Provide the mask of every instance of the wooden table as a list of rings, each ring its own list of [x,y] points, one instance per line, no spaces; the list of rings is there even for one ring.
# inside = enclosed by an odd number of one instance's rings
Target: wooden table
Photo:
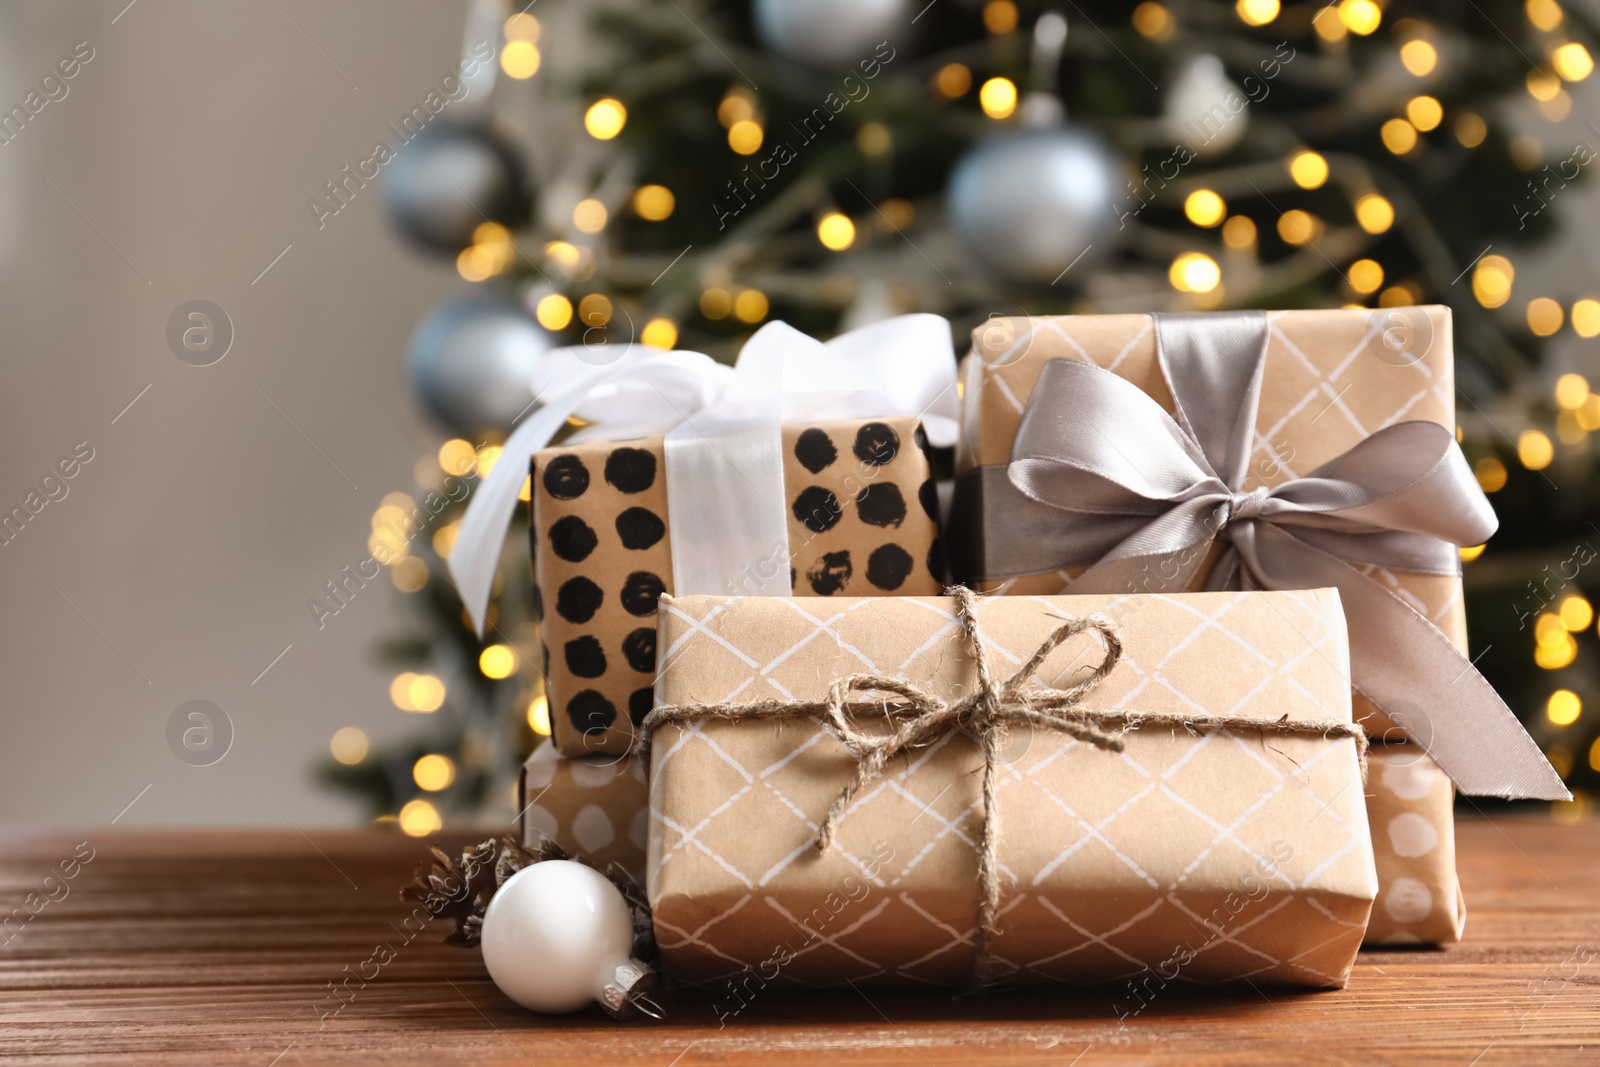
[[[1467,943],[1447,948],[1365,952],[1342,993],[1172,989],[1120,1030],[1106,992],[1053,990],[956,1000],[926,992],[870,991],[801,996],[770,988],[720,1030],[706,998],[687,991],[666,1000],[672,1017],[663,1024],[614,1025],[594,1011],[563,1018],[539,1018],[513,1007],[489,982],[477,953],[435,943],[433,930],[407,941],[397,891],[422,851],[415,840],[353,833],[9,834],[0,838],[0,919],[34,899],[36,917],[0,932],[0,1062],[213,1065],[616,1063],[687,1067],[699,1063],[990,1064],[1435,1063],[1452,1067],[1600,1062],[1600,821],[1562,828],[1546,820],[1503,818],[1461,822],[1462,874],[1470,915]],[[44,881],[86,835],[93,857],[69,881]],[[328,985],[347,976],[360,973],[344,1000],[333,1000]],[[387,963],[373,960],[379,942],[396,950]]]

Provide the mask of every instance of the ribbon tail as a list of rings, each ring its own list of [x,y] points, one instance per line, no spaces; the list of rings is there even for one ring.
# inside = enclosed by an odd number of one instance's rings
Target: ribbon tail
[[[1348,617],[1358,622],[1349,629],[1352,686],[1416,741],[1466,795],[1524,799],[1567,800],[1569,792],[1527,731],[1494,689],[1438,628],[1389,590],[1336,557],[1305,544],[1283,530],[1260,524],[1255,536],[1260,545],[1239,544],[1245,568],[1264,587],[1278,589],[1337,587]],[[1273,559],[1276,566],[1263,566],[1264,559]]]

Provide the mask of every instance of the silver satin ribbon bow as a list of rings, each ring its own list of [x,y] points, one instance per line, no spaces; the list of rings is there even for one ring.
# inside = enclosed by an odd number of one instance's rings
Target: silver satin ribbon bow
[[[1217,552],[1206,589],[1338,588],[1349,620],[1352,688],[1408,732],[1466,794],[1565,800],[1569,793],[1538,747],[1496,692],[1446,636],[1400,597],[1356,568],[1364,564],[1423,574],[1459,575],[1458,545],[1480,545],[1498,523],[1451,433],[1436,423],[1417,421],[1386,426],[1317,470],[1274,487],[1242,491],[1252,454],[1269,328],[1264,312],[1154,315],[1159,365],[1174,399],[1175,419],[1137,386],[1098,366],[1066,359],[1047,362],[1031,397],[1007,467],[978,470],[972,498],[991,513],[978,536],[981,577],[1003,577],[1090,565],[1069,592],[1180,592]]]

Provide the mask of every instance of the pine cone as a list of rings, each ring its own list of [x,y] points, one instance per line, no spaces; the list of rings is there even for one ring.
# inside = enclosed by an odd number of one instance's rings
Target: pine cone
[[[444,940],[448,943],[469,947],[477,945],[481,938],[482,917],[495,891],[513,874],[532,863],[547,859],[567,859],[566,853],[550,842],[537,849],[525,849],[508,836],[497,841],[492,839],[464,850],[457,862],[436,846],[428,846],[434,860],[419,864],[411,881],[399,891],[402,900],[421,904],[433,918],[453,920],[455,928]]]

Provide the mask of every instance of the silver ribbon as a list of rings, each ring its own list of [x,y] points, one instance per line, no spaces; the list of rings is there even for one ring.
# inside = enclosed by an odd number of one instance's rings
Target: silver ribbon
[[[1443,633],[1394,593],[1356,568],[1365,564],[1422,574],[1459,575],[1458,546],[1481,544],[1498,523],[1450,431],[1432,422],[1405,422],[1385,427],[1310,474],[1270,488],[1242,491],[1252,452],[1269,328],[1264,312],[1154,315],[1159,366],[1174,399],[1174,418],[1137,386],[1098,366],[1067,359],[1047,362],[1029,401],[1008,465],[970,471],[960,486],[959,529],[951,531],[970,580],[1008,577],[1088,566],[1069,592],[1183,592],[1212,557],[1206,589],[1338,588],[1349,620],[1352,688],[1409,733],[1466,794],[1565,800],[1569,793],[1538,747],[1491,686]]]

